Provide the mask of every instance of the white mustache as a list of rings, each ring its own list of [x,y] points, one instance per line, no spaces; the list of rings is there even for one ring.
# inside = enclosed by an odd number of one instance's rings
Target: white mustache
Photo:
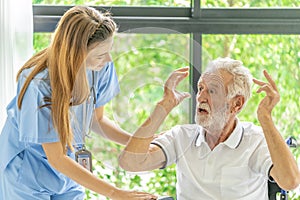
[[[211,111],[210,107],[209,107],[208,103],[200,103],[198,107],[199,109],[203,109],[210,113]]]

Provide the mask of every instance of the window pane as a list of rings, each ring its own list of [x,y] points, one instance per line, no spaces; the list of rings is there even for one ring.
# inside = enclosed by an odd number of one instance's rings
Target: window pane
[[[209,58],[225,57],[228,56],[242,61],[246,67],[249,67],[254,77],[265,81],[266,80],[262,72],[264,68],[270,73],[277,85],[281,95],[281,100],[272,113],[274,117],[275,123],[284,136],[294,135],[296,136],[300,131],[300,118],[299,114],[300,106],[299,100],[300,86],[300,66],[300,53],[299,49],[300,43],[300,35],[203,35],[203,52],[205,52],[211,56],[204,57],[203,63],[204,67]],[[255,93],[258,86],[254,85],[253,87],[252,96],[245,109],[240,115],[241,120],[250,120],[258,123],[256,116],[256,110],[259,102],[264,95]]]
[[[296,7],[300,6],[300,1],[298,0],[201,0],[201,6],[204,7],[210,7],[208,8],[215,7],[238,7],[242,8],[257,7]]]
[[[132,34],[120,33],[115,36],[112,54],[113,59],[119,78],[120,86],[121,90],[119,95],[112,100],[108,107],[106,105],[106,113],[119,125],[124,129],[132,133],[136,130],[149,115],[155,105],[161,98],[163,94],[163,85],[169,74],[175,69],[189,65],[189,35],[165,34]],[[185,100],[182,104],[175,108],[170,114],[163,125],[160,128],[160,130],[166,130],[175,125],[189,122],[189,100]],[[189,91],[189,81],[185,80],[179,85],[178,90],[183,91]]]
[[[191,3],[190,0],[32,0],[33,4],[37,4],[66,5],[83,5],[102,6],[167,6],[186,7],[190,7]]]
[[[189,35],[177,34],[133,34],[119,33],[115,38],[113,48],[113,59],[120,79],[121,93],[113,102],[112,106],[115,117],[123,124],[125,129],[133,132],[141,122],[147,117],[157,101],[161,99],[163,92],[163,84],[172,70],[189,65]],[[181,123],[188,123],[188,112],[187,104],[181,105],[170,114],[171,124]],[[178,90],[189,91],[189,81],[185,80]],[[167,123],[164,127],[171,127],[172,125]]]
[[[280,101],[272,111],[273,120],[284,138],[291,136],[299,139],[300,127],[300,117],[299,113],[300,107],[299,97],[300,91],[300,52],[299,48],[300,42],[300,35],[203,35],[203,52],[211,56],[206,56],[203,61],[204,65],[208,63],[208,58],[224,57],[228,56],[242,61],[246,67],[248,67],[255,78],[265,81],[267,80],[263,75],[262,70],[266,69],[270,74],[277,85],[281,97]],[[240,120],[252,121],[259,126],[256,115],[256,111],[259,103],[265,95],[264,93],[256,93],[258,86],[254,85],[252,89],[252,96],[245,108],[239,115]],[[289,191],[289,198],[294,199],[299,198],[299,190]],[[300,165],[300,156],[299,149],[291,148],[292,151]]]
[[[34,42],[34,51],[36,52],[40,51],[45,48],[50,44],[51,38],[51,33],[39,33],[35,32],[34,35],[33,44]]]

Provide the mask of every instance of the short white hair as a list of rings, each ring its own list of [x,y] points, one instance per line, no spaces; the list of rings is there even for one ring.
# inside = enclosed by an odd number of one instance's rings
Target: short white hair
[[[232,98],[236,96],[240,95],[244,97],[245,101],[244,106],[251,96],[251,87],[253,82],[251,73],[248,68],[245,67],[241,61],[232,59],[227,57],[224,58],[218,58],[210,62],[207,67],[207,71],[224,70],[228,72],[233,75],[233,81],[229,84],[227,89],[228,91],[227,98]]]

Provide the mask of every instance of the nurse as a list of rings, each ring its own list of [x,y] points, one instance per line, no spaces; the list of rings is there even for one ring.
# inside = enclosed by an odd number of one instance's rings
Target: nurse
[[[18,85],[16,95],[7,107],[7,119],[0,137],[1,158],[0,163],[0,200],[14,199],[39,200],[59,199],[70,200],[79,200],[84,198],[84,191],[83,186],[100,194],[114,200],[156,199],[156,196],[143,192],[123,190],[101,180],[79,164],[85,159],[91,158],[84,145],[84,137],[90,129],[120,144],[126,144],[131,135],[116,126],[109,120],[103,116],[105,104],[111,100],[119,91],[118,79],[111,59],[110,52],[113,41],[113,36],[116,31],[116,25],[109,14],[99,12],[91,7],[81,6],[75,6],[68,10],[62,17],[54,33],[51,44],[28,60],[18,73],[17,77]]]

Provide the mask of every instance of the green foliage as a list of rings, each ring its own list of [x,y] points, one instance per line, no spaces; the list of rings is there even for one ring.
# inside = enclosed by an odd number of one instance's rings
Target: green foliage
[[[50,42],[51,38],[51,33],[34,33],[34,45],[33,43],[35,53],[40,51],[48,46]]]
[[[300,6],[300,2],[296,0],[220,0],[216,1],[214,0],[201,0],[201,3],[202,7],[241,7],[245,8],[252,7],[258,7],[262,8],[267,7],[298,7]]]
[[[154,170],[155,176],[151,178],[147,184],[150,193],[159,194],[157,195],[166,196],[172,196],[175,200],[176,198],[176,169],[175,164],[171,166],[170,166],[165,169],[161,170]]]
[[[186,7],[190,6],[190,1],[188,0],[138,0],[32,0],[33,4],[43,4],[64,5],[90,5],[97,6],[101,5],[110,6],[114,5],[121,6],[172,6],[179,6]]]

